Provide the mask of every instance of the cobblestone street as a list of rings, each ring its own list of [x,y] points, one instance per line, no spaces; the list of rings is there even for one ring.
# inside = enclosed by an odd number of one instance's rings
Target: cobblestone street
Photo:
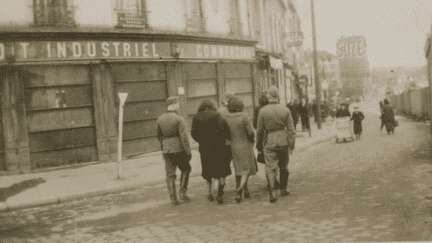
[[[265,189],[264,168],[260,165],[259,174],[250,180],[251,198],[237,205],[234,200],[234,181],[232,175],[228,180],[224,206],[206,201],[206,187],[201,177],[192,177],[189,189],[192,202],[175,207],[170,206],[164,184],[149,185],[141,189],[57,205],[1,213],[0,242],[186,242],[316,242],[367,241],[432,240],[432,155],[430,149],[430,137],[427,126],[400,118],[400,125],[395,135],[389,136],[379,130],[379,121],[376,115],[366,114],[365,131],[362,141],[338,145],[332,140],[294,154],[290,164],[290,196],[282,198],[275,204],[269,204]]]

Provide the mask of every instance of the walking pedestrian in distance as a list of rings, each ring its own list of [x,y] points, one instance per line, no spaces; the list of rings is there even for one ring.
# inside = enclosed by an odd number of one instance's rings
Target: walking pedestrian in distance
[[[383,107],[384,105],[383,101],[381,101],[379,102],[380,114],[380,118],[381,122],[380,129],[382,131],[384,127],[383,111]]]
[[[287,106],[289,109],[291,113],[293,119],[294,125],[294,129],[296,130],[299,119],[299,103],[297,99],[294,99],[296,100],[290,102]]]
[[[352,120],[354,124],[353,127],[353,131],[357,140],[360,140],[363,129],[362,126],[362,122],[365,118],[364,114],[361,112],[358,106],[355,106],[354,109],[351,119]]]
[[[228,108],[229,114],[226,115],[226,119],[231,135],[231,145],[232,157],[236,179],[236,187],[237,195],[235,199],[239,204],[244,198],[249,198],[250,196],[248,188],[248,180],[251,175],[255,175],[257,171],[257,164],[253,148],[255,139],[255,133],[247,114],[243,112],[244,108],[244,104],[239,97],[232,97],[228,103]]]
[[[308,106],[309,106],[307,101],[304,98],[303,100],[302,98],[301,103],[299,106],[299,111],[301,122],[302,127],[302,131],[305,132],[307,129],[309,132],[310,128],[310,124]]]
[[[177,113],[180,107],[179,102],[177,97],[169,97],[167,100],[167,111],[157,119],[157,135],[161,148],[163,157],[165,162],[166,180],[167,187],[172,205],[178,205],[179,203],[176,193],[176,168],[178,167],[181,171],[180,186],[179,195],[180,199],[187,203],[190,200],[186,193],[188,185],[189,177],[191,170],[190,161],[192,156],[186,126],[185,120]]]
[[[398,125],[396,120],[393,108],[390,104],[390,102],[386,99],[384,99],[383,109],[382,116],[383,122],[387,132],[387,134],[394,134],[395,127]]]
[[[285,196],[289,194],[287,187],[289,174],[288,168],[289,156],[289,152],[293,152],[295,145],[295,132],[291,115],[289,110],[286,106],[279,104],[279,96],[277,87],[271,86],[268,92],[268,96],[269,104],[262,108],[258,116],[257,143],[257,149],[264,152],[266,171],[266,175],[268,183],[269,196],[269,200],[272,204],[277,201],[277,197],[274,191],[277,180],[277,175],[280,174],[279,183],[279,187],[281,196]]]
[[[202,173],[202,177],[207,181],[209,190],[208,193],[208,197],[209,201],[214,201],[213,188],[216,188],[217,194],[216,199],[219,204],[223,204],[223,198],[225,182],[225,177],[231,174],[230,164],[231,156],[230,152],[227,148],[226,144],[230,137],[229,129],[226,122],[218,112],[217,112],[215,104],[209,100],[204,100],[200,105],[197,114],[193,117],[191,136],[199,143],[199,150],[201,157]]]

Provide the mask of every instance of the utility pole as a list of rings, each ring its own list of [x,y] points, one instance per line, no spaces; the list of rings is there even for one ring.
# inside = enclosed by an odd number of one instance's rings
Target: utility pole
[[[314,74],[315,83],[316,95],[316,103],[317,115],[316,120],[318,128],[318,129],[322,129],[321,116],[321,83],[319,79],[318,61],[317,52],[316,34],[315,17],[315,13],[314,0],[310,0],[311,8],[312,27],[313,45],[313,54]]]

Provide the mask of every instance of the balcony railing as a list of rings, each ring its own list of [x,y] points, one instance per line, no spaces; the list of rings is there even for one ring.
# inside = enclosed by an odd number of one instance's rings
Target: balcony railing
[[[146,18],[145,14],[129,11],[119,11],[117,14],[118,19],[118,23],[117,27],[126,28],[148,28],[147,18]]]

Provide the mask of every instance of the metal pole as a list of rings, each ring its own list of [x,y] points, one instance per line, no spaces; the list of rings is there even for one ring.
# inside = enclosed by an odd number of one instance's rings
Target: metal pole
[[[311,10],[312,26],[313,46],[313,54],[314,74],[315,84],[316,94],[317,116],[316,118],[318,129],[322,129],[321,118],[321,107],[320,109],[321,101],[321,83],[319,79],[318,61],[317,52],[316,34],[315,17],[315,13],[314,0],[310,0],[311,4]]]
[[[118,135],[117,154],[117,179],[121,179],[122,169],[121,165],[122,157],[122,151],[123,131],[123,117],[124,105],[128,95],[128,93],[118,93],[119,101],[119,114],[118,131]]]

